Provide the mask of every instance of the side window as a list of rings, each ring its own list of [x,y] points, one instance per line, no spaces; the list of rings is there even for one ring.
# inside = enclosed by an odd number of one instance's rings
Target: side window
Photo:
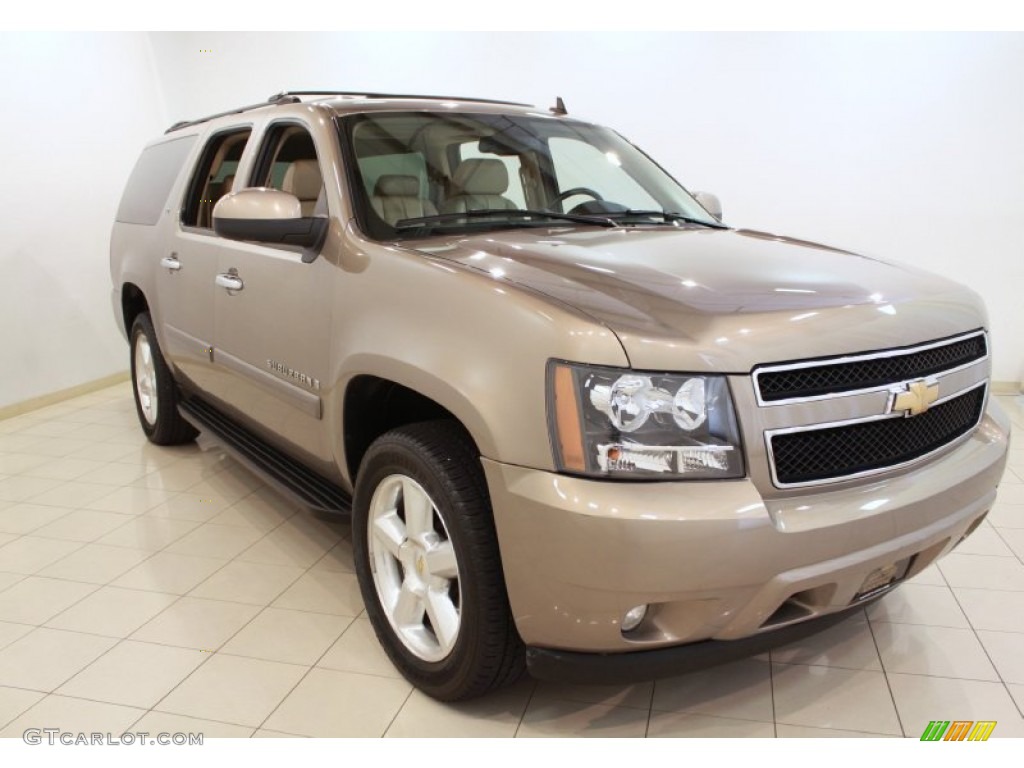
[[[607,201],[624,205],[631,209],[646,210],[662,208],[650,194],[629,174],[622,170],[618,157],[612,152],[605,153],[591,144],[574,138],[553,137],[548,141],[560,193],[576,187],[587,187],[599,193]],[[574,205],[594,199],[588,195],[582,194],[567,198],[563,203],[563,210],[570,211]]]
[[[221,197],[231,191],[235,172],[252,130],[247,128],[217,134],[210,139],[201,156],[191,181],[183,208],[181,221],[184,226],[212,229],[212,210]]]
[[[321,169],[315,145],[307,128],[290,123],[271,125],[260,149],[257,163],[249,185],[255,187],[268,187],[293,194],[299,199],[304,217],[327,213]]]
[[[469,159],[496,159],[501,161],[506,167],[508,174],[508,187],[502,196],[508,198],[520,208],[527,208],[520,171],[522,167],[521,157],[514,155],[499,155],[481,152],[479,148],[479,141],[462,143],[459,147],[459,162]]]
[[[176,139],[151,146],[143,151],[126,185],[116,217],[119,222],[150,225],[155,224],[163,211],[172,187],[179,175],[185,160],[195,141],[195,136]]]

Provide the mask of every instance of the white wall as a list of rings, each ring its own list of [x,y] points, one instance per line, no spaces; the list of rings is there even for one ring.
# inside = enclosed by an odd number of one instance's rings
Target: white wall
[[[710,189],[723,197],[727,223],[795,235],[921,265],[969,284],[987,298],[995,340],[995,379],[1007,381],[1024,379],[1024,140],[1024,34],[852,34],[317,33],[158,33],[152,34],[0,35],[0,71],[7,73],[0,147],[7,181],[0,189],[5,222],[0,233],[0,316],[4,372],[0,379],[0,407],[125,369],[128,350],[117,335],[108,305],[107,240],[120,192],[142,143],[175,121],[258,101],[284,88],[339,88],[494,97],[549,105],[562,94],[572,114],[614,126],[648,151],[691,189]]]
[[[968,284],[984,296],[990,309],[995,348],[995,380],[1024,380],[1024,70],[1024,34],[720,34],[448,33],[444,34],[296,33],[154,34],[154,48],[170,111],[176,120],[262,99],[279,90],[324,87],[504,98],[549,106],[557,94],[565,97],[570,113],[611,125],[643,147],[689,188],[713,190],[723,199],[727,223],[799,236],[921,266]]]
[[[109,302],[110,280],[108,264],[109,233],[124,182],[144,142],[166,126],[148,39],[145,34],[7,34],[0,35],[0,72],[4,72],[3,119],[0,123],[0,158],[4,181],[0,186],[0,208],[3,212],[0,241],[0,407],[107,376],[127,368],[127,347],[117,332]]]

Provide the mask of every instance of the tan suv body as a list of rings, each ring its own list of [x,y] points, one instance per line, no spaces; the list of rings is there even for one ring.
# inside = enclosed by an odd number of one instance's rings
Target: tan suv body
[[[704,666],[805,633],[878,597],[947,553],[977,526],[992,505],[1007,451],[1009,422],[989,398],[990,352],[985,309],[976,294],[943,278],[816,244],[723,226],[645,156],[615,134],[554,111],[481,101],[358,95],[279,96],[270,103],[175,127],[146,148],[126,188],[111,239],[112,299],[119,326],[129,336],[141,426],[159,444],[186,441],[202,428],[277,487],[324,511],[353,511],[354,547],[364,597],[382,644],[409,679],[440,699],[476,695],[516,677],[524,661],[539,676],[586,681],[638,679]]]

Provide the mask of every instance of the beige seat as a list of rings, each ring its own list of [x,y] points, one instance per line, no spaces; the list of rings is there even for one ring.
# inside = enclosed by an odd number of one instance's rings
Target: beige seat
[[[371,202],[376,214],[391,226],[402,220],[437,214],[437,210],[431,201],[420,197],[420,181],[416,176],[408,175],[389,174],[380,176],[375,186]]]
[[[480,210],[506,210],[519,208],[514,202],[503,196],[510,185],[506,166],[499,159],[480,158],[466,159],[456,167],[452,181],[455,194],[442,204],[442,213],[453,213]]]
[[[282,191],[295,195],[300,200],[302,217],[312,217],[323,187],[322,179],[318,161],[314,159],[295,160],[288,168],[282,181]]]

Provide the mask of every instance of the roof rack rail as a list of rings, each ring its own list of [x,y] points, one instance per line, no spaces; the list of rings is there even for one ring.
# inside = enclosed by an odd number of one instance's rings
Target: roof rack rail
[[[183,128],[201,124],[213,119],[229,115],[236,114],[259,108],[278,104],[289,103],[296,103],[300,101],[299,97],[286,94],[279,94],[269,98],[267,101],[249,105],[217,113],[193,120],[178,121],[168,128],[164,133],[169,133]]]
[[[339,91],[329,90],[303,90],[299,91],[283,91],[270,97],[266,101],[220,112],[197,119],[176,122],[164,132],[169,133],[183,128],[201,124],[210,120],[273,105],[299,103],[302,96],[345,96],[372,99],[424,99],[456,101],[526,107],[535,106],[525,103],[479,98],[426,95]]]
[[[280,99],[288,97],[313,96],[343,96],[358,97],[370,99],[423,99],[457,101],[527,107],[531,107],[535,105],[517,102],[479,98],[415,94],[376,93],[374,92],[323,90],[314,91],[310,90],[302,90],[300,91],[283,91],[271,97],[271,99]]]

